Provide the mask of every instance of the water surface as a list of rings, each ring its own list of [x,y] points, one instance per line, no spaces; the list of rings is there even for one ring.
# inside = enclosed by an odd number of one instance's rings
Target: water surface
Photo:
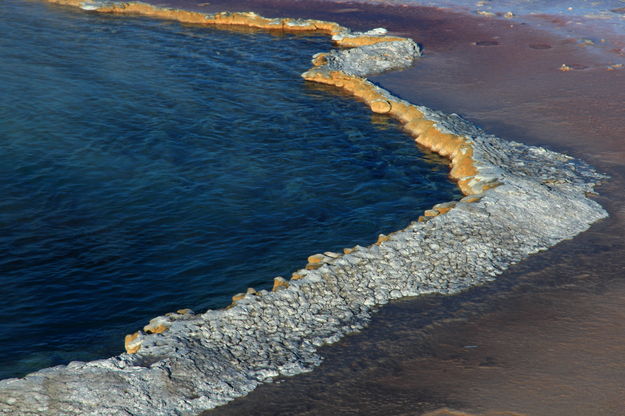
[[[432,204],[460,197],[440,159],[421,152],[395,122],[383,116],[372,117],[366,106],[331,89],[308,84],[298,76],[310,66],[310,55],[331,47],[326,37],[226,31],[137,18],[106,16],[46,4],[7,0],[0,10],[0,179],[0,283],[0,378],[20,375],[49,365],[104,357],[121,352],[124,334],[139,329],[152,317],[184,307],[200,310],[227,306],[232,295],[250,286],[269,289],[273,276],[286,275],[304,266],[307,255],[375,241],[378,233],[400,230]]]

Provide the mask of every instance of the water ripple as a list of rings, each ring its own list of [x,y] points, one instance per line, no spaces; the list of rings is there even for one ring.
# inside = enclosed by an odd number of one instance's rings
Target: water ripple
[[[400,229],[434,203],[459,197],[457,189],[447,178],[447,169],[421,153],[392,120],[376,116],[374,124],[365,106],[329,89],[307,85],[298,75],[308,67],[310,56],[329,47],[327,38],[219,31],[150,20],[97,15],[35,3],[7,0],[0,11],[0,187],[0,280],[0,377],[20,375],[39,368],[78,359],[93,359],[121,352],[123,334],[136,330],[152,317],[184,307],[198,309],[225,306],[233,294],[251,286],[267,289],[273,276],[285,275],[301,267],[310,254],[374,241],[378,233]]]

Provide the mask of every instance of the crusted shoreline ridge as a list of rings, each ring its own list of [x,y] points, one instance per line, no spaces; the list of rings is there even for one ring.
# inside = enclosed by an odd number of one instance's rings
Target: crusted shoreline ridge
[[[365,327],[375,309],[396,298],[431,293],[453,294],[496,277],[510,265],[586,230],[592,223],[608,215],[601,206],[587,197],[604,177],[582,161],[545,149],[503,140],[485,132],[454,114],[446,114],[405,101],[365,79],[371,74],[409,67],[421,52],[413,40],[388,35],[383,28],[357,34],[335,23],[302,19],[268,19],[253,13],[221,13],[211,14],[159,8],[149,4],[70,0],[47,0],[98,12],[149,16],[196,24],[245,26],[268,30],[321,32],[330,35],[337,46],[347,47],[313,56],[313,67],[302,75],[306,80],[338,86],[368,104],[373,112],[387,114],[399,120],[416,142],[451,159],[451,175],[466,196],[459,201],[438,204],[404,229],[380,237],[372,246],[345,249],[343,253],[326,253],[309,256],[307,267],[292,274],[291,280],[275,277],[273,291],[250,290],[234,296],[231,307],[197,314],[187,309],[152,319],[144,329],[126,337],[126,353],[103,360],[77,362],[41,370],[20,379],[0,380],[0,415],[193,415],[226,403],[279,376],[287,376],[309,371],[321,362],[317,348]]]

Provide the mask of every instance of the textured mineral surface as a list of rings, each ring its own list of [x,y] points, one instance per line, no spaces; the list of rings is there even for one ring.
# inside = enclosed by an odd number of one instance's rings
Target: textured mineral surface
[[[310,81],[336,85],[364,101],[375,111],[397,117],[416,141],[452,159],[452,174],[467,197],[459,201],[439,204],[404,229],[378,239],[376,243],[368,247],[355,246],[340,254],[328,252],[309,257],[307,268],[295,272],[291,279],[276,278],[273,291],[249,291],[234,296],[231,307],[197,314],[185,309],[153,319],[142,330],[126,337],[126,353],[105,360],[78,362],[39,371],[23,378],[0,381],[0,415],[194,415],[248,393],[264,381],[309,371],[321,362],[316,348],[365,327],[375,309],[394,299],[430,293],[452,294],[493,279],[510,265],[586,230],[591,224],[607,215],[600,205],[588,198],[597,182],[604,178],[583,162],[553,151],[498,139],[454,114],[445,114],[403,101],[363,78],[368,75],[411,65],[421,52],[412,40],[387,36],[382,28],[358,34],[322,21],[312,24],[334,37],[338,44],[349,38],[348,48],[314,56],[313,68],[302,75]],[[181,12],[115,3],[81,3],[70,1],[87,9],[118,13],[122,10],[154,10],[157,17],[177,17]],[[227,15],[238,25],[249,19],[258,25],[269,20],[253,14]],[[281,20],[279,26],[284,30],[311,25],[310,21]],[[201,17],[210,21],[215,15]]]

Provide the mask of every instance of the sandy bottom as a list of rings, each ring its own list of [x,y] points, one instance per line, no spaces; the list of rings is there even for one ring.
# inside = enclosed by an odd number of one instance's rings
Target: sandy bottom
[[[599,200],[612,216],[571,241],[567,241],[510,269],[494,283],[451,298],[435,296],[397,302],[380,310],[367,330],[322,350],[326,362],[315,372],[264,386],[225,407],[210,411],[205,415],[349,415],[552,415],[623,415],[625,390],[625,151],[625,69],[607,69],[623,60],[623,39],[613,36],[593,46],[574,37],[543,30],[550,17],[542,16],[543,29],[519,21],[464,15],[441,9],[346,3],[259,1],[213,1],[209,4],[186,0],[161,3],[200,10],[254,10],[269,16],[294,16],[330,19],[357,29],[384,26],[400,35],[410,36],[425,46],[425,56],[413,69],[372,79],[393,93],[418,104],[460,114],[501,137],[544,146],[580,157],[613,177],[601,187]],[[588,26],[590,34],[600,33],[598,26]],[[567,25],[553,18],[554,25]],[[564,63],[570,71],[559,70]]]

